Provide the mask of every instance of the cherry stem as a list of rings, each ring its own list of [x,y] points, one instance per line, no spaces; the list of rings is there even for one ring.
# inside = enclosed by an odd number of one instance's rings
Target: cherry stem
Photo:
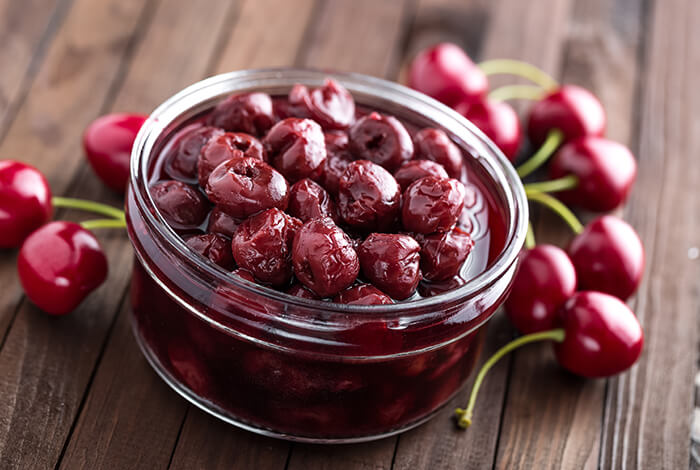
[[[536,246],[536,242],[533,227],[531,222],[528,222],[528,226],[526,234],[525,243],[525,248],[529,250],[535,247]]]
[[[554,153],[556,151],[563,141],[564,137],[563,133],[557,129],[553,129],[548,134],[544,142],[531,158],[526,161],[516,169],[517,173],[521,179],[526,177],[543,165]]]
[[[558,342],[562,342],[565,337],[565,331],[562,329],[555,329],[534,333],[522,336],[515,339],[508,343],[491,356],[482,366],[477,375],[471,391],[468,404],[466,409],[458,408],[454,411],[457,418],[457,425],[462,429],[466,429],[471,425],[473,412],[475,405],[477,396],[485,376],[492,367],[503,357],[510,352],[524,345],[536,342],[549,340]]]
[[[521,61],[509,59],[495,59],[482,62],[478,65],[486,75],[503,74],[507,74],[519,76],[527,79],[538,85],[545,90],[550,91],[555,89],[559,86],[556,80],[539,68],[529,63]]]
[[[100,203],[81,199],[60,197],[52,197],[52,205],[55,207],[67,208],[81,210],[99,214],[119,220],[125,220],[125,215],[122,210]]]
[[[100,229],[105,228],[126,228],[126,221],[122,219],[94,219],[81,222],[80,225],[84,228],[88,230]]]
[[[549,193],[558,192],[573,189],[578,186],[579,180],[577,176],[572,174],[566,176],[548,181],[525,184],[524,187],[527,190]]]
[[[488,99],[494,101],[502,101],[515,99],[532,100],[538,100],[542,98],[544,93],[541,87],[530,85],[506,85],[493,90],[488,95]]]
[[[526,189],[526,193],[528,200],[537,202],[547,207],[559,215],[571,229],[575,234],[579,234],[583,231],[584,227],[572,211],[560,201],[551,195],[531,189]]]

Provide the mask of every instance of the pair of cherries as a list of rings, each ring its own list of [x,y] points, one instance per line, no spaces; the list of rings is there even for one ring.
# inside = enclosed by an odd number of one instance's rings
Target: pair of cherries
[[[104,282],[108,272],[107,258],[91,229],[124,226],[124,214],[120,210],[90,201],[53,197],[48,181],[38,169],[21,162],[3,159],[0,163],[0,248],[20,248],[17,261],[18,275],[27,296],[45,312],[55,315],[65,314],[75,309],[87,295]],[[139,129],[145,120],[145,116],[130,114],[111,114],[97,119],[86,130],[83,141],[86,154],[93,169],[108,187],[123,193],[127,186],[131,148]],[[65,221],[51,221],[55,207],[79,209],[104,215],[109,218],[86,221],[81,224]]]
[[[608,215],[597,218],[584,228],[562,202],[597,212],[613,210],[625,202],[636,176],[636,163],[630,151],[622,145],[604,138],[606,119],[604,110],[598,99],[585,89],[570,85],[558,86],[555,81],[531,65],[507,60],[488,61],[477,66],[457,45],[444,43],[421,52],[412,63],[409,72],[409,85],[453,107],[489,136],[513,163],[516,159],[523,135],[515,110],[501,100],[511,98],[535,98],[527,117],[527,135],[531,144],[539,148],[532,157],[517,168],[519,175],[524,178],[541,166],[554,154],[549,170],[550,181],[526,185],[526,192],[531,200],[545,204],[560,214],[577,233],[566,251],[551,245],[533,246],[524,252],[505,309],[516,328],[525,335],[506,345],[487,362],[477,377],[467,410],[457,409],[459,426],[466,427],[470,424],[477,392],[485,374],[498,359],[513,349],[533,341],[552,340],[558,362],[569,371],[585,377],[605,377],[619,373],[630,367],[639,357],[643,342],[642,329],[632,311],[623,303],[638,287],[644,267],[643,247],[635,231],[621,219]],[[541,87],[507,86],[489,93],[486,75],[491,73],[511,73],[531,79]],[[556,192],[561,202],[549,196],[548,192]]]

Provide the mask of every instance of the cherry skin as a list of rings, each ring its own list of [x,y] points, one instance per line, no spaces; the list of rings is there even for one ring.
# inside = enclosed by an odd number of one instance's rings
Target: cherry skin
[[[644,340],[642,328],[633,312],[620,299],[604,293],[592,291],[583,291],[573,295],[559,310],[557,325],[565,330],[564,341],[554,343],[554,349],[558,362],[566,369],[580,376],[593,378],[610,376],[620,373],[633,365],[640,356]]]
[[[442,165],[450,177],[459,179],[462,173],[463,161],[462,154],[460,150],[443,130],[431,128],[425,128],[418,132],[414,137],[415,153],[414,158],[420,160],[430,160]]]
[[[639,285],[644,271],[645,257],[642,243],[634,229],[626,221],[611,215],[606,215],[596,219],[587,225],[581,233],[574,238],[568,248],[568,252],[577,272],[579,288],[589,290],[595,290],[613,295],[623,300],[627,299],[635,292]]]
[[[35,168],[24,163],[3,159],[0,163],[0,248],[12,248],[20,245],[29,234],[50,220],[52,213],[51,190],[45,177]]]
[[[488,81],[485,74],[472,61],[460,47],[451,43],[439,43],[421,52],[414,58],[409,67],[408,83],[410,87],[422,92],[450,106],[466,101],[471,102],[480,101],[488,89]]]
[[[231,245],[227,238],[217,234],[209,233],[207,234],[196,235],[185,240],[189,248],[223,268],[229,270],[234,267],[234,262],[231,250]]]
[[[587,90],[574,85],[564,85],[533,104],[529,112],[527,128],[530,141],[535,147],[542,145],[550,131],[557,129],[563,133],[564,143],[582,136],[603,136],[606,126],[606,117],[603,107],[597,98]]]
[[[56,221],[47,224],[33,232],[23,243],[19,253],[17,265],[20,280],[26,294],[39,308],[52,315],[63,315],[75,309],[87,295],[105,281],[108,271],[107,260],[97,240],[91,232],[72,222]]]
[[[304,178],[318,178],[323,169],[325,161],[327,157],[326,150],[325,138],[321,128],[315,121],[308,119],[288,118],[274,125],[267,134],[263,141],[267,157],[271,164],[292,183]]]
[[[442,178],[448,178],[448,175],[443,166],[440,164],[430,160],[412,160],[403,164],[394,174],[395,179],[403,191],[412,183],[417,180],[427,176],[434,176]]]
[[[197,174],[200,187],[205,187],[209,176],[214,169],[223,162],[234,158],[247,157],[256,158],[263,161],[263,147],[260,141],[254,137],[248,134],[227,132],[222,134],[213,136],[201,147],[197,162]]]
[[[205,190],[207,195],[212,202],[218,205],[219,209],[234,218],[242,219],[267,209],[272,208],[286,209],[289,196],[289,188],[286,179],[272,167],[257,158],[246,157],[244,158],[235,158],[222,163],[210,174]]]
[[[413,295],[422,277],[420,269],[420,246],[416,240],[407,235],[383,233],[371,233],[362,243],[359,248],[358,255],[362,273],[373,284],[387,294],[396,299],[403,300]]]
[[[565,251],[553,245],[539,245],[522,253],[517,273],[514,279],[510,294],[505,303],[505,311],[513,325],[523,334],[533,333],[548,330],[554,328],[558,308],[575,293],[577,284],[576,271],[571,261]]]
[[[220,102],[214,109],[209,117],[209,124],[215,127],[219,127],[231,132],[242,132],[256,136],[261,136],[275,123],[272,100],[268,94],[257,92],[232,95]]]
[[[344,87],[334,80],[327,78],[322,86],[311,91],[304,85],[295,85],[289,93],[289,103],[295,115],[313,119],[323,127],[329,129],[345,129],[352,124],[355,114],[355,103],[353,97]]]
[[[290,189],[290,195],[288,207],[288,213],[304,222],[315,218],[330,217],[335,220],[337,219],[335,204],[326,190],[318,184],[309,179],[302,179],[294,184]]]
[[[637,169],[636,161],[630,151],[622,144],[600,137],[585,136],[575,139],[561,147],[555,155],[550,166],[550,176],[554,179],[573,174],[578,178],[578,184],[572,189],[556,193],[564,203],[573,204],[591,211],[604,212],[613,210],[621,205],[626,199],[632,187],[636,177]]]
[[[157,208],[160,210],[167,222],[176,228],[184,229],[196,227],[203,222],[207,215],[208,209],[205,199],[197,189],[182,182],[173,180],[167,180],[154,184],[150,189],[151,195]]]
[[[133,144],[139,131],[147,117],[139,114],[115,113],[99,117],[88,126],[83,135],[83,147],[88,160],[91,166],[100,179],[110,188],[121,193],[125,192],[129,178],[130,158]]]
[[[522,131],[519,118],[514,110],[511,106],[504,102],[485,100],[477,103],[461,103],[455,108],[457,112],[463,115],[468,119],[493,141],[496,146],[500,149],[511,162],[515,161],[522,139]]]
[[[429,176],[413,182],[405,191],[403,197],[402,220],[403,227],[409,231],[424,234],[449,230],[456,222],[464,207],[465,190],[462,183],[454,179],[448,179]]]
[[[470,235],[457,227],[449,231],[417,236],[416,238],[421,247],[421,270],[425,279],[436,282],[446,281],[456,276],[474,247],[474,243]]]
[[[292,276],[291,253],[292,245],[295,235],[303,223],[274,207],[249,218],[238,227],[231,244],[234,259],[239,266],[250,272],[260,281],[275,286],[282,286],[288,284]]]
[[[358,257],[349,238],[330,218],[315,219],[305,223],[298,231],[293,241],[292,256],[294,274],[299,281],[320,297],[331,297],[352,284],[356,279],[360,269]]]
[[[358,284],[342,291],[333,298],[333,302],[338,303],[352,305],[379,305],[392,304],[393,302],[391,298],[375,287],[370,284]]]
[[[362,231],[384,231],[393,226],[400,211],[401,195],[400,188],[393,176],[381,166],[366,160],[358,160],[349,164],[339,181],[338,208],[341,217],[347,225]]]
[[[358,120],[349,130],[349,149],[356,158],[371,161],[386,168],[389,172],[394,171],[413,156],[414,146],[409,133],[401,122],[393,116],[373,112]]]
[[[197,171],[199,155],[202,148],[210,139],[224,133],[222,129],[202,125],[200,122],[186,127],[179,132],[173,139],[175,142],[170,150],[165,162],[165,166],[167,174],[175,179],[193,179],[197,177]]]

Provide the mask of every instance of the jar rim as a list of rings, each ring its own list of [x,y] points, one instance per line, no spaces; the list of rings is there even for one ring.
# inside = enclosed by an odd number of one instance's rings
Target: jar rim
[[[363,74],[304,68],[281,68],[248,69],[216,75],[194,83],[167,99],[152,112],[140,129],[132,149],[130,168],[130,184],[137,203],[146,222],[162,236],[172,250],[195,265],[198,269],[217,280],[263,297],[309,309],[320,309],[341,314],[374,315],[403,315],[414,309],[425,310],[472,297],[498,280],[516,260],[525,240],[528,221],[528,205],[523,185],[514,168],[496,145],[465,117],[435,99],[397,83]],[[437,295],[416,300],[383,305],[351,305],[301,298],[232,276],[221,268],[194,254],[179,235],[171,228],[157,209],[148,189],[150,156],[162,134],[180,117],[205,102],[220,98],[232,93],[251,91],[266,87],[291,88],[295,83],[317,86],[329,77],[338,81],[354,95],[358,93],[390,101],[440,123],[440,127],[475,150],[477,163],[493,179],[506,202],[507,232],[502,250],[483,271],[461,286]]]

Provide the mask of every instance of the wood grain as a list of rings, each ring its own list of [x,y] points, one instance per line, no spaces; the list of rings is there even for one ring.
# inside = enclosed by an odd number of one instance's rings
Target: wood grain
[[[695,253],[700,244],[700,225],[697,215],[700,208],[700,167],[697,163],[697,150],[700,145],[699,116],[700,96],[694,78],[700,71],[699,31],[696,26],[700,20],[700,5],[692,0],[653,3],[646,29],[647,41],[642,61],[643,89],[641,96],[638,157],[639,169],[637,185],[626,211],[628,219],[638,230],[645,245],[647,260],[646,272],[634,308],[644,327],[646,343],[641,360],[629,373],[612,382],[608,394],[604,419],[605,437],[601,463],[605,468],[687,468],[689,460],[689,436],[693,394],[693,379],[697,371],[698,349],[698,314],[700,310],[700,263]]]

